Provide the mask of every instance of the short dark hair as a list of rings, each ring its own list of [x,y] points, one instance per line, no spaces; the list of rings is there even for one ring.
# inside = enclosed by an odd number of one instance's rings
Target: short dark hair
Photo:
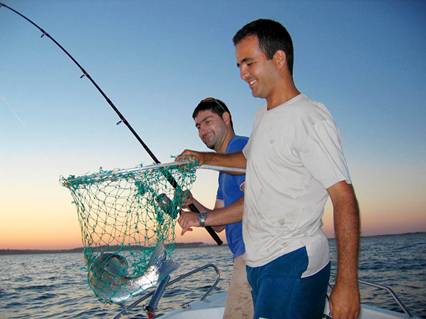
[[[192,116],[194,120],[200,111],[209,110],[215,113],[221,117],[226,112],[229,114],[230,118],[231,128],[233,128],[232,116],[228,108],[224,102],[218,99],[212,97],[208,97],[200,101],[199,103],[194,110]]]
[[[236,45],[243,39],[248,36],[257,36],[260,48],[266,55],[268,59],[272,59],[273,55],[279,50],[285,51],[287,61],[287,65],[291,75],[293,74],[294,51],[291,36],[285,27],[278,22],[268,19],[258,19],[247,24],[243,27],[234,35],[233,40],[234,45]]]

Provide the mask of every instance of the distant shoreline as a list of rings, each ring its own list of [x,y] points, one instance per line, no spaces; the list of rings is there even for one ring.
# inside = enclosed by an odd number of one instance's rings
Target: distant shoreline
[[[83,247],[77,247],[79,248],[65,249],[0,249],[0,255],[14,255],[35,254],[46,254],[69,253],[80,253],[83,251]],[[203,242],[194,242],[192,243],[175,243],[176,248],[189,248],[208,247],[217,246],[214,244],[207,244]],[[426,232],[414,232],[410,233],[405,233],[387,234],[375,235],[361,236],[361,238],[383,237],[386,236],[397,236],[412,235],[425,234]],[[328,240],[333,240],[336,238],[332,237]]]
[[[79,248],[65,249],[0,249],[0,255],[14,255],[35,254],[46,254],[69,253],[83,253],[83,247],[77,247]],[[206,247],[213,246],[213,244],[208,244],[201,242],[194,242],[192,243],[175,243],[176,248],[191,248]]]

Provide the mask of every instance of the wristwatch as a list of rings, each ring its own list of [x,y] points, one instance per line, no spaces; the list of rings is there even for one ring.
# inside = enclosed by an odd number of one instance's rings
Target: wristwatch
[[[201,227],[204,227],[205,225],[206,220],[207,216],[207,213],[205,212],[200,212],[198,215],[199,222]]]

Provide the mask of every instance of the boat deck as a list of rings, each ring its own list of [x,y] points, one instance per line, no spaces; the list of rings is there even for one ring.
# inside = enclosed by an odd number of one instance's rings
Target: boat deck
[[[208,297],[203,301],[195,301],[186,306],[186,308],[174,311],[161,317],[161,318],[166,319],[219,319],[223,317],[225,300],[226,300],[226,292],[222,292]],[[365,304],[362,304],[361,314],[359,319],[400,319],[415,318],[403,313],[399,313],[374,306]],[[328,302],[325,308],[326,309],[325,313],[328,313]],[[326,314],[323,318],[327,318]]]
[[[160,283],[159,288],[145,295],[120,311],[113,319],[118,319],[130,309],[134,308],[149,297],[152,296],[150,302],[146,308],[151,314],[150,318],[154,318],[154,312],[156,311],[158,303],[162,296],[167,286],[178,282],[199,272],[209,269],[213,269],[217,275],[215,281],[199,300],[189,302],[183,305],[181,309],[175,310],[161,316],[161,318],[166,319],[222,319],[226,300],[226,292],[221,292],[212,294],[213,290],[217,285],[220,279],[220,273],[218,268],[213,264],[208,264],[199,267],[179,276],[172,280]],[[399,305],[401,312],[397,312],[385,309],[375,306],[361,303],[361,313],[359,319],[405,319],[409,318],[416,319],[421,319],[412,315],[396,295],[391,288],[377,284],[359,280],[360,284],[374,287],[382,290],[391,295],[395,302]],[[327,300],[324,311],[323,319],[332,319],[329,310],[328,300]]]

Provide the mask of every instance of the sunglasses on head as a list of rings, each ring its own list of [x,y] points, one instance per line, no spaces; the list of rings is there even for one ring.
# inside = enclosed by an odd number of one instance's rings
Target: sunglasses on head
[[[219,107],[220,110],[224,112],[228,112],[229,114],[229,110],[228,110],[216,99],[212,97],[208,97],[200,101],[200,103],[212,103],[212,102]]]

